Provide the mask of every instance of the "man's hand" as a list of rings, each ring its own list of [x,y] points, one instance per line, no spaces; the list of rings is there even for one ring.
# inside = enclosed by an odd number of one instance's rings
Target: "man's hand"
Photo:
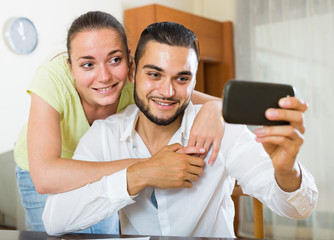
[[[290,122],[290,125],[264,127],[255,130],[256,137],[256,141],[261,142],[264,148],[271,158],[275,171],[275,175],[277,182],[282,189],[283,190],[289,192],[297,190],[300,186],[301,180],[301,175],[299,167],[296,161],[297,155],[303,143],[305,130],[303,119],[303,113],[307,110],[308,105],[298,98],[292,97],[280,98],[279,105],[282,109],[268,109],[266,112],[266,117],[270,120],[281,120]]]
[[[192,188],[192,182],[197,181],[203,172],[204,160],[198,157],[192,156],[189,154],[199,154],[203,153],[203,148],[194,147],[190,148],[184,148],[179,144],[173,144],[163,148],[148,160],[134,165],[127,169],[127,177],[128,191],[129,195],[135,195],[148,186],[165,189],[174,188]]]

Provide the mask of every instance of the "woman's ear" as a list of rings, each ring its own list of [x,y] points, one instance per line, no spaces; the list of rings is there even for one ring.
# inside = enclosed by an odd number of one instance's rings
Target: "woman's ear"
[[[72,70],[72,67],[71,62],[69,58],[67,58],[66,61],[67,64],[71,73],[72,77],[74,78]]]
[[[135,83],[134,82],[135,66],[134,59],[130,54],[129,57],[129,65],[128,74],[128,78],[131,83]]]
[[[71,67],[71,62],[70,58],[66,58],[66,62],[70,70],[71,70],[72,66]]]

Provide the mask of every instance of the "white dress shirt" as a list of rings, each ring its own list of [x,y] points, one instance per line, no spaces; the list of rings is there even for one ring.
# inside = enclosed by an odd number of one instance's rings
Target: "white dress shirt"
[[[127,189],[126,169],[105,177],[99,181],[69,192],[59,194],[49,195],[43,215],[43,219],[46,230],[50,235],[57,235],[84,229],[119,211],[122,234],[143,235],[218,237],[234,237],[233,223],[234,213],[234,206],[230,196],[233,190],[236,178],[244,192],[257,198],[268,206],[271,210],[280,215],[297,219],[309,216],[316,204],[318,192],[311,174],[300,165],[302,173],[302,182],[299,190],[289,193],[282,191],[275,181],[273,168],[271,160],[264,150],[261,144],[256,142],[253,134],[243,125],[226,124],[224,134],[217,159],[213,165],[206,164],[203,175],[194,184],[191,189],[154,189],[158,207],[154,206],[151,200],[153,188],[146,188],[136,196],[129,196]],[[81,140],[74,155],[75,159],[94,161],[109,161],[130,158],[145,158],[150,157],[150,153],[135,128],[138,117],[138,110],[135,105],[131,105],[120,114],[113,115],[107,119],[95,121],[93,125]],[[190,103],[185,112],[181,126],[170,140],[170,144],[177,143],[186,146],[189,139],[189,135],[192,124],[200,106],[194,106]],[[210,152],[205,160],[207,164]]]

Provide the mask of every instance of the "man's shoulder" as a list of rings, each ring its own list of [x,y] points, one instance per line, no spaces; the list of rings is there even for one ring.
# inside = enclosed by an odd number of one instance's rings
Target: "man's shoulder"
[[[124,119],[130,120],[134,118],[137,114],[138,110],[138,107],[134,104],[130,104],[132,105],[128,105],[126,108],[119,112],[110,116],[105,120],[110,121],[124,121]]]
[[[240,132],[249,131],[249,130],[246,125],[242,124],[230,124],[225,122],[224,125],[225,129],[227,129],[230,131],[235,132],[233,133]],[[194,118],[193,121],[197,116],[203,105],[202,104],[198,104],[194,105],[195,104],[189,104],[187,114],[189,115],[193,115]]]
[[[188,106],[192,107],[196,113],[196,115],[197,115],[199,111],[202,107],[204,105],[200,104],[197,104],[195,105],[191,103],[190,102]]]

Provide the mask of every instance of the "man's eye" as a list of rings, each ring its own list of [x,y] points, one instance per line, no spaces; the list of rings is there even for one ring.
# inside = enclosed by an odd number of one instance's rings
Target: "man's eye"
[[[121,61],[121,58],[119,57],[114,57],[116,58],[112,58],[110,62],[113,64],[117,63]]]
[[[148,73],[148,75],[154,78],[159,78],[160,76],[160,74],[158,73],[152,72],[154,73]]]
[[[186,82],[190,80],[190,78],[188,77],[178,77],[177,80],[182,82]]]

